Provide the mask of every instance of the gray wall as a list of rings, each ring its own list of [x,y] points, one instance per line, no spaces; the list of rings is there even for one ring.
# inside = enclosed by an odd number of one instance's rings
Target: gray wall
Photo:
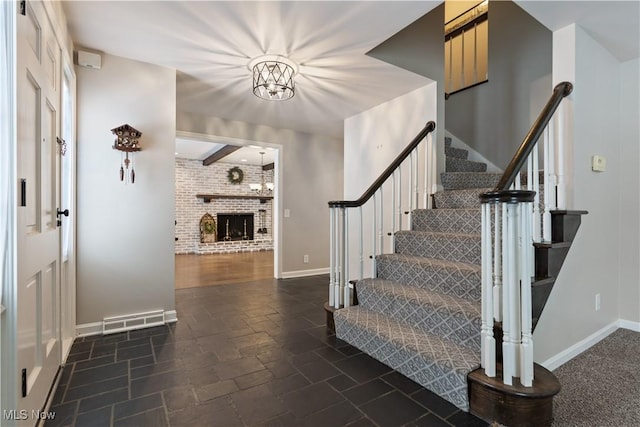
[[[341,199],[343,182],[343,145],[342,140],[285,129],[277,129],[262,125],[255,125],[238,121],[231,121],[215,117],[178,112],[177,117],[177,129],[181,131],[282,145],[282,194],[279,212],[273,213],[280,216],[282,227],[282,272],[284,273],[326,268],[329,266],[329,212],[327,203],[331,200]],[[283,219],[283,209],[290,209],[290,217]],[[303,254],[309,254],[309,263],[303,263]]]
[[[445,4],[441,3],[431,11],[367,53],[370,56],[408,70],[436,81],[439,89],[437,95],[436,138],[438,153],[438,171],[444,171],[444,137],[445,125],[444,76],[444,22]]]
[[[494,1],[489,4],[489,63],[488,82],[452,95],[445,103],[446,113],[446,129],[452,133],[496,165],[502,168],[506,167],[531,125],[531,108],[537,114],[551,94],[551,86],[541,94],[538,93],[539,83],[551,74],[552,49],[552,33],[545,27],[511,1]],[[534,101],[532,106],[530,100],[532,94]]]
[[[161,309],[168,311],[174,310],[174,209],[175,93],[175,70],[108,55],[102,55],[102,70],[77,67],[77,235],[77,321],[79,325],[100,321],[105,317]],[[119,181],[121,153],[112,148],[114,137],[109,130],[126,123],[143,132],[141,140],[142,151],[135,155],[136,183],[125,185]]]

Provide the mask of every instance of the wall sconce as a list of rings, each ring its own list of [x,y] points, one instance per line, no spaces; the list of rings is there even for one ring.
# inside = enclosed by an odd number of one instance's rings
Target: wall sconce
[[[142,136],[142,133],[129,125],[125,124],[111,130],[111,131],[116,137],[114,142],[113,149],[121,151],[120,181],[135,183],[135,174],[133,162],[134,157],[133,153],[141,150],[138,139]],[[131,160],[129,157],[129,153],[131,153]]]

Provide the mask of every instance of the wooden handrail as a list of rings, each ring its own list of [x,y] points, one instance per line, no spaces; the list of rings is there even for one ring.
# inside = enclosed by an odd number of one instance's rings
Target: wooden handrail
[[[436,123],[430,120],[418,134],[396,158],[364,193],[361,197],[356,200],[346,201],[329,201],[329,207],[358,207],[364,205],[375,193],[411,153],[426,136],[436,128]]]
[[[535,146],[538,140],[554,114],[562,99],[572,93],[573,85],[569,82],[564,81],[556,85],[550,98],[531,128],[509,164],[505,170],[500,180],[495,188],[495,191],[503,191],[508,189],[513,183],[517,175],[525,163],[527,158]]]

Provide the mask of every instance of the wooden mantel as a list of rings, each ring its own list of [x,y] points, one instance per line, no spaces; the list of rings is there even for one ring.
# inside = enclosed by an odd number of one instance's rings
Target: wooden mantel
[[[196,194],[196,197],[202,199],[204,203],[210,203],[214,199],[255,199],[260,200],[260,203],[266,203],[267,200],[273,199],[273,196],[255,195],[239,195],[217,194]]]

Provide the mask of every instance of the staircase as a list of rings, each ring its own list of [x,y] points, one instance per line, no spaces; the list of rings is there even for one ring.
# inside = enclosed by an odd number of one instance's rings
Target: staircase
[[[458,407],[490,422],[519,427],[550,426],[553,418],[553,398],[561,388],[553,373],[534,363],[532,335],[585,212],[557,209],[567,205],[565,175],[566,164],[556,152],[566,154],[564,138],[552,130],[552,118],[561,129],[568,118],[566,112],[555,113],[563,99],[572,93],[573,85],[567,81],[558,83],[503,174],[487,173],[485,164],[468,160],[467,152],[451,146],[450,140],[445,141],[446,167],[440,178],[444,191],[435,193],[436,150],[431,136],[436,124],[430,121],[357,200],[330,201],[330,262],[329,299],[325,306],[328,328],[335,331],[337,336],[434,392]],[[363,279],[363,205],[372,199],[372,230],[370,247],[374,278]],[[396,221],[401,211],[401,166],[406,159],[410,166],[410,230],[403,230],[403,221]],[[383,185],[388,182],[391,195],[391,230],[393,253],[384,253]],[[416,209],[419,201],[417,147],[425,138],[423,204],[426,209]],[[358,262],[349,253],[349,209],[361,226],[353,233],[359,253]],[[351,281],[350,263],[359,271],[360,280]]]
[[[451,146],[449,138],[445,145],[446,172],[441,175],[444,191],[434,194],[434,209],[415,210],[411,216],[412,229],[395,233],[395,253],[376,256],[377,278],[360,280],[355,286],[359,305],[335,311],[334,318],[337,336],[386,364],[464,410],[469,410],[466,376],[480,365],[481,286],[480,205],[478,195],[493,188],[502,174],[486,173],[486,164],[467,160],[468,152]]]

